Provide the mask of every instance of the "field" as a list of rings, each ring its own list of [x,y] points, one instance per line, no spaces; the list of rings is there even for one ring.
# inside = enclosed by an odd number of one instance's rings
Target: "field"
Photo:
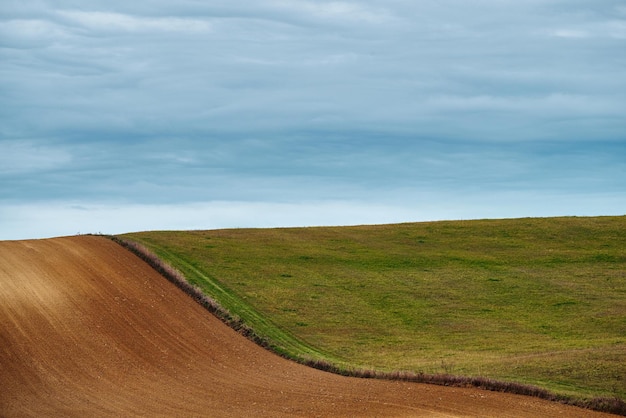
[[[322,359],[344,367],[479,376],[540,386],[556,393],[581,398],[601,396],[626,398],[626,217],[594,217],[433,222],[377,226],[150,232],[128,234],[121,237],[141,243],[185,274],[187,278],[275,345],[277,350],[296,358]]]
[[[330,417],[536,417],[540,416],[585,417],[610,417],[606,414],[517,395],[489,392],[473,388],[456,388],[372,379],[358,379],[331,374],[293,363],[257,346],[226,326],[132,253],[104,237],[78,236],[45,240],[0,242],[0,417],[40,417],[45,416],[84,417],[139,416],[162,417],[214,416],[225,417]]]

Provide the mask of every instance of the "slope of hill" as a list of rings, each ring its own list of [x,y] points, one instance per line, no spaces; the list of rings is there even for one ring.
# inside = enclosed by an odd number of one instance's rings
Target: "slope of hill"
[[[0,416],[372,416],[509,416],[609,416],[532,398],[464,389],[341,377],[297,365],[261,349],[221,323],[135,256],[109,240],[99,237],[80,236],[34,241],[0,242]]]
[[[148,232],[129,234],[124,237],[142,243],[185,274],[188,279],[293,356],[320,358],[349,367],[479,376],[536,385],[561,394],[586,398],[597,396],[626,397],[626,217],[520,219],[434,222],[377,226]]]

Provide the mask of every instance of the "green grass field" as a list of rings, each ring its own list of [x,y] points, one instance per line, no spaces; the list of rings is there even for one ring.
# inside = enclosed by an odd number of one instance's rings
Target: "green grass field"
[[[540,386],[556,393],[579,397],[608,396],[626,397],[626,216],[583,218],[540,218],[414,223],[376,226],[222,230],[174,232],[147,232],[127,234],[122,237],[145,245],[245,322],[293,357],[322,359],[348,367],[479,376]]]

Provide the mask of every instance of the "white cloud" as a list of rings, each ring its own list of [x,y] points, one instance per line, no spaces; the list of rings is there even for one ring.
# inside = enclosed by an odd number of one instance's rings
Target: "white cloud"
[[[73,36],[64,27],[49,21],[38,19],[14,19],[2,23],[0,26],[0,44],[9,45],[13,47],[39,47],[47,45],[59,40],[65,40]]]
[[[562,38],[573,38],[578,39],[587,38],[590,36],[588,32],[582,30],[568,29],[557,29],[552,32],[554,36]]]
[[[426,189],[465,190],[470,182],[480,188],[552,187],[571,190],[574,184],[590,192],[619,190],[625,128],[624,7],[615,8],[615,0],[531,0],[524,2],[493,0],[356,1],[270,0],[264,2],[184,1],[56,0],[5,0],[0,29],[0,76],[0,198],[22,203],[48,199],[99,199],[132,203],[128,208],[94,204],[81,213],[55,203],[34,203],[40,215],[21,207],[31,218],[14,213],[24,231],[56,226],[48,212],[66,221],[65,233],[75,233],[72,219],[85,220],[80,231],[119,231],[114,219],[128,219],[127,228],[212,227],[295,222],[332,223],[354,218],[385,222],[384,210],[411,218],[410,204],[386,205],[352,202],[342,207],[322,203],[285,206],[231,204],[223,211],[216,203],[195,208],[140,204],[215,200],[264,200],[273,201],[357,199],[380,193],[406,187],[408,199]],[[491,200],[493,211],[478,210],[474,199],[455,200],[448,196],[415,206],[419,214],[445,212],[447,217],[501,216],[506,209],[521,216],[536,213],[530,204]],[[573,173],[568,169],[581,165],[555,156],[570,153],[572,141],[580,142],[587,165]],[[485,166],[486,145],[507,148],[502,165]],[[553,200],[552,205],[566,214],[566,207]],[[473,151],[468,157],[457,153],[456,148]],[[540,159],[540,170],[528,169]],[[315,207],[327,217],[315,218]],[[458,205],[456,213],[441,209]],[[49,177],[43,170],[59,170]]]
[[[552,29],[547,31],[550,36],[561,38],[578,39],[588,39],[592,38],[603,39],[626,39],[626,21],[613,19],[613,20],[598,21],[592,22],[581,22],[575,25],[565,28]]]
[[[558,115],[611,115],[620,116],[619,103],[610,98],[600,99],[596,97],[583,95],[562,93],[551,93],[546,95],[495,96],[486,95],[470,96],[440,95],[429,98],[424,103],[425,110],[429,109],[436,112],[457,111],[523,112],[532,114],[539,119],[543,117],[554,117]]]
[[[119,31],[124,32],[206,32],[210,31],[212,27],[210,22],[198,19],[171,17],[159,18],[136,16],[111,12],[102,12],[96,11],[89,12],[74,10],[57,11],[58,15],[72,22],[91,30],[98,31],[115,32]]]
[[[391,18],[390,14],[385,10],[376,8],[368,7],[361,3],[333,1],[285,0],[276,0],[271,3],[279,9],[295,12],[307,18],[312,16],[318,18],[331,20],[353,22],[376,23],[388,22]]]
[[[43,171],[64,166],[68,164],[73,160],[71,154],[67,149],[55,147],[45,143],[40,143],[36,141],[24,140],[0,140],[0,175],[13,174]]]

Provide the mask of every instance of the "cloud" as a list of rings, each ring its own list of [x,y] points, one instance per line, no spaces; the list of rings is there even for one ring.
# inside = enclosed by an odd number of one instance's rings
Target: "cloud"
[[[124,132],[151,131],[254,131],[292,128],[321,128],[352,129],[353,125],[415,132],[426,137],[437,133],[449,136],[494,139],[505,133],[482,129],[483,123],[464,123],[474,110],[505,112],[516,125],[530,124],[534,118],[561,120],[564,110],[558,97],[589,100],[591,109],[614,109],[625,104],[615,93],[621,78],[612,76],[616,68],[595,58],[594,48],[572,49],[556,41],[564,36],[591,36],[601,24],[577,17],[570,28],[556,25],[566,22],[567,15],[549,14],[536,2],[508,7],[494,1],[482,1],[469,11],[446,2],[405,3],[276,1],[244,8],[221,2],[204,5],[186,2],[175,7],[156,1],[154,9],[141,2],[132,5],[92,3],[93,11],[67,8],[49,10],[45,18],[8,24],[8,30],[14,38],[39,47],[23,56],[13,53],[6,56],[5,83],[11,86],[14,110],[8,110],[11,130],[32,136],[39,130],[113,129]],[[43,119],[28,132],[23,132],[29,108],[46,108]],[[442,119],[459,120],[457,133],[439,129]],[[614,18],[603,31],[619,36],[623,24]],[[527,139],[540,140],[542,135],[527,131]],[[601,128],[601,122],[586,129],[588,135]],[[330,22],[342,30],[327,30]],[[614,118],[612,110],[604,116]],[[546,31],[543,26],[557,26]]]
[[[45,143],[38,143],[38,141],[20,140],[1,140],[0,145],[2,151],[0,154],[0,175],[6,176],[13,175],[18,175],[22,173],[39,172],[66,166],[72,162],[72,157],[70,152],[66,149],[60,149]]]
[[[70,201],[158,207],[214,201],[295,204],[306,201],[342,201],[374,206],[381,198],[403,208],[422,193],[441,190],[453,197],[465,189],[526,194],[533,190],[570,193],[578,187],[590,193],[624,191],[623,173],[626,91],[623,54],[626,16],[623,5],[611,0],[534,0],[514,3],[495,0],[481,0],[467,4],[456,1],[334,1],[280,0],[242,4],[219,0],[209,2],[148,0],[137,1],[5,0],[0,25],[0,203]]]
[[[13,19],[2,23],[0,27],[0,45],[7,47],[18,48],[33,48],[46,46],[59,39],[69,39],[71,35],[63,26],[58,25],[53,22],[40,19]]]
[[[564,28],[556,29],[549,31],[550,35],[560,38],[577,39],[601,38],[608,39],[626,39],[626,21],[622,20],[609,20],[600,22],[581,24],[576,27]]]
[[[554,36],[564,38],[587,38],[590,36],[588,32],[587,31],[571,29],[557,29],[552,32]]]
[[[335,1],[329,1],[287,0],[276,0],[269,3],[274,7],[280,10],[291,12],[297,15],[301,18],[308,19],[311,17],[334,21],[374,23],[388,22],[391,18],[389,12],[384,9],[377,7],[368,6],[362,3]]]
[[[89,12],[74,10],[64,10],[56,13],[60,16],[71,23],[77,24],[92,32],[104,32],[112,34],[123,32],[210,32],[211,28],[210,22],[204,21],[199,19],[181,18],[165,18],[137,17],[120,13],[102,12]]]

